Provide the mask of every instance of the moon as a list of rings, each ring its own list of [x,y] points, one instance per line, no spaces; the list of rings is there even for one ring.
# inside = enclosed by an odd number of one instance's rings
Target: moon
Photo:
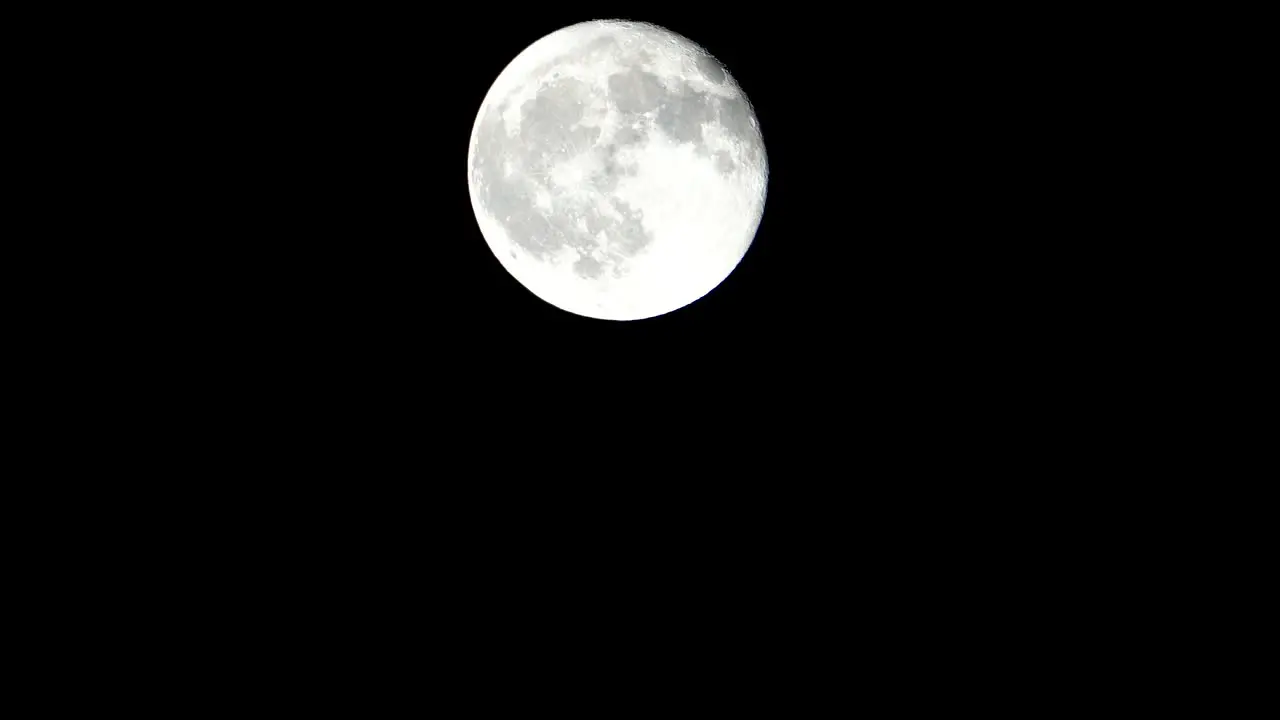
[[[751,103],[725,67],[695,42],[653,24],[624,21],[591,21],[563,28],[532,43],[501,72],[486,95],[473,126],[468,156],[468,183],[473,209],[484,239],[503,267],[532,294],[560,309],[586,317],[610,320],[636,320],[663,315],[697,301],[721,283],[738,265],[754,238],[763,213],[768,181],[768,163],[760,127]]]

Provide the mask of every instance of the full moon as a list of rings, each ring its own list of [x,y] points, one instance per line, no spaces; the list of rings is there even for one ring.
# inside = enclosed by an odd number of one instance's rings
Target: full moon
[[[670,313],[707,295],[735,269],[753,240],[764,210],[769,168],[759,124],[749,101],[724,66],[693,41],[649,23],[594,20],[561,29],[531,44],[501,72],[484,99],[473,127],[468,156],[468,182],[472,206],[484,239],[504,268],[534,295],[558,308],[581,316],[612,320],[636,320]]]

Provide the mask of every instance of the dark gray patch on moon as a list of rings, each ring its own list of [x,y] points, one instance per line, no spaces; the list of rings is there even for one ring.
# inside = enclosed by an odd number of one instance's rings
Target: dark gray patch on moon
[[[716,118],[725,131],[739,143],[749,163],[756,164],[762,160],[762,143],[751,105],[745,96],[739,95],[733,97],[717,97],[714,102]]]
[[[743,97],[717,97],[715,101],[717,118],[722,126],[731,134],[744,141],[754,137],[755,129],[752,123],[753,114],[749,103]]]
[[[591,184],[602,193],[609,193],[616,189],[621,178],[635,175],[638,169],[634,161],[625,160],[619,153],[621,146],[616,142],[610,142],[598,150],[599,165],[595,175],[590,179]]]
[[[624,126],[616,130],[613,136],[613,142],[621,148],[634,146],[642,144],[648,140],[648,130],[641,126]]]
[[[580,276],[592,279],[598,278],[603,273],[603,267],[600,262],[589,256],[581,256],[573,265],[574,272]]]
[[[609,230],[610,250],[615,249],[628,257],[633,256],[648,243],[651,239],[642,222],[642,212],[621,201],[614,201],[614,208],[622,216],[622,220]]]
[[[642,70],[633,69],[611,75],[608,80],[609,100],[623,114],[642,116],[652,113],[656,127],[678,143],[701,142],[704,123],[715,121],[715,109],[710,94],[697,92],[686,81],[677,81],[672,88],[664,85],[658,77]],[[617,132],[616,139],[623,145],[635,144],[644,140],[644,134],[634,128],[624,127]]]
[[[688,84],[682,82],[677,92],[670,94],[658,109],[656,121],[658,126],[677,142],[698,142],[702,140],[703,124],[715,120],[715,111],[707,94],[694,91]]]
[[[608,80],[609,100],[620,112],[631,114],[641,114],[655,109],[663,102],[667,95],[667,91],[657,76],[639,69],[633,69],[610,76]]]
[[[525,141],[526,167],[534,172],[545,172],[585,148],[591,147],[599,135],[599,128],[577,125],[584,115],[589,89],[577,80],[560,79],[549,84],[533,98],[521,105],[521,136]]]
[[[585,278],[599,278],[610,268],[615,278],[622,273],[618,263],[636,255],[653,240],[638,211],[607,194],[616,187],[619,177],[635,173],[635,167],[617,157],[617,149],[644,142],[648,133],[634,129],[618,134],[611,152],[606,147],[604,161],[590,180],[601,194],[563,195],[546,174],[563,161],[583,153],[600,154],[601,150],[593,149],[601,130],[577,123],[583,116],[587,88],[574,79],[555,79],[521,107],[521,124],[517,137],[508,137],[502,118],[503,103],[485,113],[479,124],[473,161],[473,181],[482,207],[503,227],[511,241],[542,262],[567,247],[577,250],[581,258],[572,266],[575,273]],[[602,247],[599,236],[604,235],[603,249],[608,259],[602,261],[591,256]],[[601,213],[601,201],[611,212]]]
[[[728,175],[732,173],[736,166],[732,159],[727,151],[722,150],[715,152],[716,168],[721,174]]]
[[[721,83],[725,80],[726,74],[718,61],[706,54],[701,54],[698,58],[696,62],[697,67],[701,74],[708,80],[713,83]]]
[[[611,56],[616,55],[619,43],[616,37],[606,35],[594,40],[585,47],[584,54],[589,57],[597,55],[602,55]]]

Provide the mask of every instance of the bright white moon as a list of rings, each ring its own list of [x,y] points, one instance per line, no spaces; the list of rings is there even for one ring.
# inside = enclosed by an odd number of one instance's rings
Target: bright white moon
[[[616,320],[642,319],[668,313],[704,297],[733,271],[751,244],[763,214],[768,176],[767,159],[757,120],[747,98],[721,64],[690,40],[652,24],[594,20],[562,29],[533,43],[505,68],[488,92],[474,125],[468,159],[469,187],[473,208],[483,235],[502,266],[535,295],[557,307],[582,316]]]

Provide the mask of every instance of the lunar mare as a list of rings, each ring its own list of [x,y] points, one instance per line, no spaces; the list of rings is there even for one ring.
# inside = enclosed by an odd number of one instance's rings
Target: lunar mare
[[[535,295],[568,312],[601,319],[632,320],[662,315],[702,298],[733,271],[751,244],[763,213],[768,177],[767,158],[758,123],[747,97],[723,66],[694,42],[651,24],[595,20],[566,28],[540,39],[516,57],[498,77],[483,102],[474,125],[468,157],[470,199],[483,235],[502,266]]]

